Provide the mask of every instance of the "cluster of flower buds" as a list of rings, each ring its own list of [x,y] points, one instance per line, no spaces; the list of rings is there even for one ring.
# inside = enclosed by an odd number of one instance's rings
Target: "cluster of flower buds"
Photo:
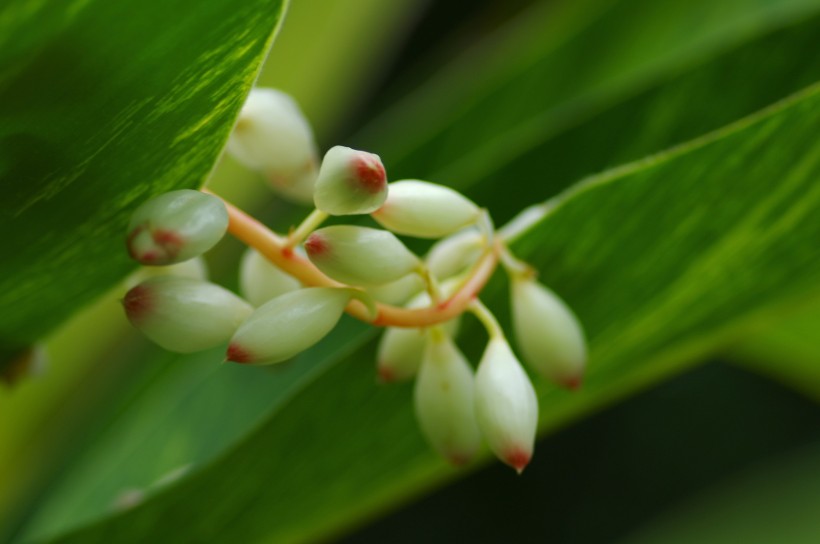
[[[387,327],[378,345],[377,372],[382,383],[415,379],[414,404],[421,430],[434,449],[451,462],[462,465],[474,458],[484,440],[497,457],[520,472],[532,456],[538,421],[538,402],[534,387],[493,315],[477,297],[498,262],[508,271],[514,337],[524,361],[535,372],[564,387],[575,390],[581,383],[587,358],[584,335],[575,316],[557,295],[536,281],[533,269],[513,256],[493,227],[487,212],[451,188],[420,180],[389,181],[378,155],[341,146],[330,148],[318,166],[311,129],[292,99],[277,90],[258,89],[251,92],[227,148],[240,161],[264,174],[276,189],[291,198],[310,199],[316,208],[287,236],[279,236],[215,196],[197,191],[175,191],[148,200],[135,210],[127,235],[129,254],[142,264],[184,266],[216,244],[227,230],[249,246],[240,264],[240,297],[198,275],[155,275],[131,288],[123,300],[128,319],[150,339],[171,351],[190,352],[226,344],[226,360],[249,365],[273,364],[295,357],[330,333],[346,311],[363,320]],[[473,313],[487,330],[490,339],[475,371],[459,348],[456,340],[463,312]],[[330,216],[369,215],[382,229],[353,225],[320,226]],[[408,249],[396,235],[438,240],[423,259]]]

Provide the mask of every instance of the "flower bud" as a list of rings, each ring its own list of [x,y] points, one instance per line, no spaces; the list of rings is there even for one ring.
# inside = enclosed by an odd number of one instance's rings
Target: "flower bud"
[[[351,298],[351,290],[330,288],[307,288],[283,294],[259,307],[241,326],[231,340],[227,352],[227,360],[245,364],[271,364],[291,358],[316,343],[329,333],[340,319],[345,307]]]
[[[314,194],[314,203],[318,209],[331,215],[344,215],[365,214],[375,211],[386,201],[388,189],[385,169],[378,155],[341,146],[334,146],[325,155],[316,182]]]
[[[129,224],[127,244],[131,257],[144,265],[167,265],[183,262],[198,256],[211,248],[224,236],[228,226],[228,216],[226,208],[219,198],[194,190],[177,190],[160,195],[149,200],[136,209]]]
[[[426,337],[425,328],[409,328],[387,327],[380,339],[377,351],[377,372],[380,380],[384,383],[400,382],[411,378],[417,374],[424,352]],[[429,295],[424,291],[415,297],[405,307],[410,308],[420,308],[429,306],[431,302]],[[460,316],[441,324],[446,334],[451,337],[456,336],[460,325]],[[444,284],[441,289],[446,293],[449,287],[451,291],[455,286]]]
[[[215,284],[183,277],[159,276],[145,281],[128,291],[123,301],[128,320],[152,341],[170,351],[185,353],[203,350],[217,345],[229,339],[243,321],[252,313],[253,309],[249,304],[231,292]]]
[[[319,229],[311,234],[304,245],[310,260],[326,275],[338,281],[352,285],[382,285],[396,280],[412,272],[419,267],[419,259],[402,244],[392,233],[378,229],[346,225],[339,225]]]
[[[386,304],[395,305],[404,305],[412,297],[420,292],[425,286],[424,280],[417,273],[411,273],[395,281],[378,286],[372,286],[367,288],[367,292],[378,301]]]
[[[476,421],[474,409],[474,379],[472,369],[461,352],[450,338],[439,330],[432,330],[429,336],[414,392],[415,412],[423,433],[434,448],[443,456],[455,465],[462,465],[471,460],[480,447],[481,437]]]
[[[430,271],[436,278],[445,279],[456,275],[472,264],[480,257],[484,241],[483,236],[477,231],[473,229],[468,229],[443,239],[432,246],[425,260]]]
[[[248,248],[243,256],[240,266],[240,275],[239,280],[241,293],[253,306],[257,307],[278,296],[299,289],[301,285],[298,280],[287,274],[271,263],[258,252],[252,248]]]
[[[557,295],[533,279],[513,279],[511,283],[511,295],[513,326],[518,346],[525,361],[537,372],[547,378],[567,388],[574,389],[580,386],[582,380],[587,358],[586,343],[582,329],[574,314]]]
[[[537,427],[538,407],[536,395],[530,380],[512,352],[506,339],[491,339],[483,355],[476,374],[475,408],[478,424],[491,449],[497,457],[521,473],[531,459]]]
[[[372,213],[372,217],[387,229],[397,233],[423,238],[439,238],[453,233],[475,222],[480,217],[480,209],[471,201],[456,191],[444,186],[417,180],[406,180],[391,183],[388,188],[388,196],[383,206]]]
[[[287,94],[272,88],[255,88],[250,93],[241,111],[237,122],[227,144],[226,150],[246,167],[264,174],[273,188],[290,198],[303,203],[312,202],[317,166],[317,151],[312,129],[295,101]]]

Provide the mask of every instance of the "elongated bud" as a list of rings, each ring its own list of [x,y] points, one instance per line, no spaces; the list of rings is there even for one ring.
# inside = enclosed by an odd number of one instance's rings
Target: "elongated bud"
[[[387,199],[382,207],[372,213],[372,217],[386,228],[396,233],[425,238],[438,238],[449,235],[475,222],[480,217],[480,209],[471,201],[456,191],[444,186],[417,180],[405,180],[389,184]]]
[[[481,437],[476,421],[474,409],[474,382],[473,371],[463,355],[451,339],[439,330],[432,331],[428,340],[414,392],[415,412],[423,433],[434,448],[453,464],[462,465],[471,460],[480,447]]]
[[[288,95],[278,90],[269,88],[255,88],[250,93],[241,111],[236,125],[227,143],[227,151],[245,166],[264,174],[273,188],[291,199],[305,203],[312,202],[318,160],[316,146],[312,129],[295,101]]]
[[[409,328],[387,327],[380,339],[377,351],[377,371],[380,381],[384,383],[398,382],[408,380],[417,374],[423,357],[426,339],[426,330],[421,328]],[[429,295],[424,292],[417,295],[407,304],[406,308],[420,308],[429,306],[431,302]],[[457,335],[460,325],[460,317],[456,317],[440,325],[448,336],[453,337]],[[446,294],[450,293],[456,284],[444,284],[441,290]]]
[[[271,263],[253,248],[248,248],[243,256],[240,266],[240,275],[239,280],[241,293],[252,305],[257,307],[278,296],[299,289],[301,285],[298,280],[287,274]]]
[[[415,295],[419,293],[424,287],[424,281],[417,273],[411,273],[395,281],[379,286],[368,287],[367,292],[380,302],[392,305],[404,305]]]
[[[582,381],[587,358],[586,342],[580,325],[574,314],[557,295],[533,279],[519,279],[513,278],[511,282],[511,297],[513,324],[516,340],[525,361],[538,373],[562,386],[572,389],[579,387]]]
[[[259,307],[248,320],[243,323],[231,340],[227,352],[227,360],[239,363],[259,365],[276,363],[291,358],[316,343],[332,330],[341,317],[345,307],[351,298],[351,290],[330,288],[307,288],[283,294]]]
[[[338,225],[320,229],[311,234],[304,245],[309,258],[323,273],[336,280],[351,285],[381,285],[397,280],[418,268],[420,263],[418,258],[403,245],[392,233],[378,229],[346,225]]]
[[[538,407],[536,395],[531,382],[505,340],[496,338],[491,339],[483,355],[476,374],[476,414],[479,426],[491,449],[498,458],[521,473],[532,457],[538,417]]]
[[[183,262],[198,256],[211,248],[224,236],[228,226],[228,216],[226,208],[219,198],[193,190],[179,190],[163,194],[148,200],[135,210],[129,225],[127,244],[131,257],[144,265],[167,265]]]
[[[425,260],[430,271],[439,279],[445,279],[457,275],[475,262],[480,257],[485,238],[476,230],[470,229],[455,234],[441,240],[432,246]]]
[[[388,189],[385,169],[378,155],[341,146],[335,146],[328,151],[324,157],[316,183],[314,195],[314,203],[318,209],[331,215],[349,215],[370,213],[378,209],[386,201]]]
[[[252,313],[253,309],[249,304],[231,292],[215,284],[188,278],[165,276],[159,276],[145,281],[130,290],[125,296],[123,303],[128,318],[132,324],[150,339],[167,350],[183,353],[195,352],[215,346],[229,339],[243,321]]]

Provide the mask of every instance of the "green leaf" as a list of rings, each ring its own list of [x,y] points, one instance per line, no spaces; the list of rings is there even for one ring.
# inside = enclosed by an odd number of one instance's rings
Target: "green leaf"
[[[820,502],[820,445],[815,443],[798,451],[753,468],[667,512],[629,537],[618,541],[622,544],[724,544],[728,542],[742,542],[746,544],[768,544],[774,542],[793,544],[812,544],[820,541],[820,526],[817,522],[817,506]]]
[[[549,206],[550,213],[530,224],[513,247],[542,270],[542,278],[568,300],[585,325],[591,342],[592,364],[587,382],[581,393],[571,394],[539,383],[542,430],[552,429],[590,410],[682,368],[743,333],[762,316],[779,316],[816,285],[820,271],[810,253],[820,232],[816,216],[820,209],[820,143],[813,136],[820,125],[820,85],[765,112],[680,148],[591,179]],[[330,368],[268,418],[237,447],[144,504],[63,538],[59,542],[160,542],[208,540],[218,528],[230,527],[232,538],[242,542],[314,540],[384,507],[386,503],[455,474],[431,453],[414,427],[409,387],[376,388],[373,383],[373,347],[368,344]],[[499,284],[488,293],[490,303],[499,304]],[[187,520],[168,531],[171,520]]]
[[[478,129],[450,139],[453,156],[440,155],[440,164],[428,165],[426,155],[403,160],[404,138],[382,133],[389,169],[413,175],[438,168],[445,173],[433,178],[473,187],[473,193],[507,186],[507,165],[526,173],[528,190],[486,200],[503,217],[583,175],[622,160],[640,157],[734,120],[817,78],[816,58],[794,54],[813,43],[818,20],[800,21],[799,15],[818,2],[761,3],[756,12],[743,2],[727,4],[685,3],[692,15],[676,18],[646,9],[647,3],[625,3],[614,6],[585,3],[555,23],[559,33],[547,34],[535,22],[509,39],[496,63],[474,62],[447,80],[456,103],[464,89],[488,94],[484,104],[494,104],[497,125],[493,140],[473,149],[471,137],[482,142],[486,134]],[[314,352],[306,354],[284,375],[264,375],[255,389],[225,370],[210,370],[205,359],[186,361],[198,365],[166,372],[175,388],[162,382],[156,394],[150,391],[121,418],[113,419],[114,428],[79,468],[79,475],[70,473],[34,524],[38,536],[101,514],[127,485],[145,486],[176,466],[191,464],[194,473],[236,437],[265,419],[259,415],[270,409],[269,433],[284,420],[283,428],[263,444],[258,434],[246,443],[242,460],[273,480],[297,467],[282,492],[297,494],[293,510],[271,491],[256,489],[257,472],[228,473],[233,485],[221,489],[238,504],[228,505],[213,522],[215,527],[235,518],[242,507],[255,509],[242,518],[247,538],[269,537],[270,527],[285,519],[278,536],[313,535],[305,527],[322,534],[386,507],[388,503],[453,475],[425,449],[409,410],[409,387],[380,391],[374,388],[371,368],[372,348],[363,348],[316,384],[310,383],[369,336],[344,329]],[[660,378],[683,364],[689,354],[699,354],[716,340],[699,338],[689,346],[656,356],[652,348],[639,368],[612,375],[613,382],[593,387],[572,401],[555,391],[545,393],[559,398],[550,409],[548,426],[554,426]],[[579,63],[560,61],[563,55],[574,59],[589,47],[589,21],[615,41],[657,28],[652,18],[674,26],[678,55],[666,54],[664,48],[607,48],[612,56],[596,55],[588,60],[604,65],[585,78],[557,77],[558,71],[572,69]],[[231,432],[207,432],[207,419],[196,412],[214,398],[243,399],[232,407]],[[440,111],[427,102],[404,118],[411,125],[441,127],[453,121],[436,121]],[[368,456],[381,457],[372,467],[354,463],[348,472],[349,459],[373,444]],[[149,501],[146,515],[185,516],[183,504],[166,511]],[[547,55],[549,70],[532,71],[529,63],[508,63],[508,59],[537,59]],[[309,441],[304,452],[275,452],[290,445],[293,437]],[[597,243],[611,227],[615,217],[603,220],[590,244]],[[618,65],[631,76],[613,86],[604,76],[619,75]],[[247,503],[244,494],[267,496],[259,509]],[[339,434],[304,437],[303,424],[318,434],[337,427]],[[498,84],[509,93],[526,81],[527,93],[513,95],[496,92]],[[476,107],[464,118],[478,126],[483,110]],[[441,97],[443,84],[436,83],[421,95]],[[555,171],[564,172],[542,184],[539,173]],[[546,151],[554,161],[548,168],[536,160]],[[265,504],[284,513],[270,522]],[[384,426],[386,434],[371,441],[372,429]],[[562,46],[542,47],[540,35]],[[568,25],[568,37],[560,24],[580,20],[585,24]],[[580,93],[585,100],[573,98],[588,85],[598,91]],[[208,527],[190,528],[206,539]],[[633,138],[623,138],[624,125],[632,129]],[[383,455],[377,446],[395,440]],[[307,386],[306,398],[290,399]],[[338,354],[335,350],[340,339],[348,341]],[[773,63],[758,60],[767,55],[780,60]],[[704,23],[691,33],[693,18]],[[147,428],[153,420],[160,428],[151,433]],[[584,39],[573,37],[578,28],[586,34]],[[506,85],[505,77],[525,77]],[[186,399],[173,407],[174,395]],[[338,462],[327,457],[341,450]],[[689,93],[707,98],[689,101]],[[534,111],[538,123],[527,122]],[[208,477],[216,479],[219,467]]]
[[[467,190],[476,201],[489,206],[497,220],[506,219],[534,201],[548,198],[581,178],[690,140],[752,113],[820,79],[820,58],[800,53],[811,50],[820,29],[820,0],[749,2],[745,0],[723,2],[634,0],[601,2],[573,2],[529,10],[515,24],[480,45],[364,129],[359,138],[363,145],[376,142],[392,179],[419,176]],[[522,190],[506,190],[502,200],[494,193],[500,187],[508,187],[511,181]],[[401,138],[389,137],[399,127]]]
[[[213,167],[280,20],[284,0],[218,1],[77,0],[61,2],[10,0],[0,8],[0,183],[6,193],[0,204],[0,251],[0,307],[7,309],[0,316],[0,361],[39,339],[77,309],[106,290],[133,268],[123,248],[123,235],[130,211],[148,196],[175,188],[200,186]]]
[[[807,298],[805,306],[798,314],[768,327],[761,326],[760,330],[727,349],[727,356],[734,363],[787,384],[815,399],[820,400],[820,343],[817,338],[820,327],[820,292],[816,298]]]

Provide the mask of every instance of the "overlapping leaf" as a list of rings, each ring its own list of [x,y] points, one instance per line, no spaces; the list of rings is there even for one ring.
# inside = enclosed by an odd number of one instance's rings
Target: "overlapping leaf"
[[[0,183],[5,193],[0,205],[0,232],[3,238],[0,269],[0,351],[4,359],[33,342],[89,300],[111,286],[132,267],[122,249],[122,235],[130,209],[150,194],[201,184],[215,163],[244,97],[254,79],[281,15],[284,0],[253,0],[249,2],[141,1],[76,0],[63,2],[13,0],[0,6]]]

